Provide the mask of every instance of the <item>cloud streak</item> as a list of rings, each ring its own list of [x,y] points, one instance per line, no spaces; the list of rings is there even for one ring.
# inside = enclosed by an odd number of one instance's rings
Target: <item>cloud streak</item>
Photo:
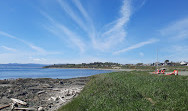
[[[89,38],[92,40],[88,42],[91,42],[93,47],[94,48],[101,51],[106,51],[113,48],[118,44],[119,44],[124,40],[126,36],[126,32],[125,27],[128,23],[132,14],[131,0],[123,0],[122,5],[120,8],[119,13],[119,18],[106,25],[102,28],[104,30],[101,30],[97,31],[94,24],[87,11],[82,5],[82,3],[78,0],[73,0],[73,2],[72,2],[76,7],[78,9],[79,13],[78,13],[74,11],[72,6],[70,6],[68,2],[62,0],[58,0],[58,2],[63,10],[63,11],[67,13],[72,20],[81,28],[82,28],[82,31],[87,33]],[[61,38],[63,37],[59,35],[65,34],[69,39],[71,45],[71,43],[72,43],[76,45],[80,50],[82,52],[86,51],[85,50],[85,45],[87,41],[82,41],[80,35],[74,32],[69,29],[64,25],[57,22],[51,17],[47,14],[45,14],[47,13],[43,14],[50,22],[51,20],[51,24],[52,25],[47,28],[48,30]],[[158,40],[151,39],[151,40],[137,44],[127,48],[115,52],[112,54],[120,54],[120,53],[135,49],[143,46],[149,44],[156,42]],[[141,5],[144,5],[145,1],[144,3]]]
[[[18,50],[5,46],[1,46],[1,48],[5,49],[12,52],[16,52]]]
[[[84,49],[85,45],[81,40],[82,39],[77,38],[79,37],[67,28],[65,26],[61,25],[62,26],[59,26],[61,30],[65,33],[76,46],[78,46],[82,54],[85,50],[85,47]]]
[[[91,22],[91,19],[86,11],[82,5],[79,0],[73,0],[74,3],[77,7],[81,13],[85,18],[88,22]]]
[[[79,16],[76,15],[76,14],[72,9],[66,2],[62,0],[58,0],[59,3],[63,10],[77,23],[83,30],[87,31],[87,27]],[[80,2],[75,2],[78,3]]]
[[[186,18],[176,21],[175,22],[170,24],[166,27],[160,30],[160,33],[164,36],[169,36],[170,38],[178,40],[179,38],[180,40],[187,39],[188,37],[188,18]]]
[[[163,48],[162,52],[167,53],[169,54],[162,57],[165,59],[163,60],[168,59],[175,61],[188,61],[188,46],[186,45],[179,44],[177,45],[172,44],[174,45],[170,45],[164,48]],[[174,50],[169,50],[169,49],[173,49]]]
[[[28,42],[15,36],[14,36],[2,31],[0,31],[0,35],[13,39],[14,39],[23,43],[31,48],[36,51],[42,53],[47,52],[45,50]]]
[[[127,52],[131,50],[139,48],[149,44],[155,43],[156,42],[160,40],[155,39],[151,39],[147,41],[146,41],[136,44],[124,49],[114,52],[113,54],[118,54]]]
[[[64,25],[60,23],[59,23],[47,14],[43,12],[41,13],[51,22],[49,26],[46,27],[46,29],[52,33],[60,38],[65,40],[66,41],[70,44],[72,45],[70,46],[74,45],[79,48],[79,49],[82,54],[85,50],[85,45],[83,41],[82,41],[80,36],[73,32]],[[66,36],[63,36],[64,35]]]
[[[116,20],[110,23],[110,25],[105,26],[107,30],[102,33],[101,36],[103,39],[104,37],[105,42],[103,46],[103,47],[108,48],[109,48],[114,45],[116,45],[123,41],[125,39],[126,35],[125,25],[127,24],[130,19],[131,13],[131,5],[130,0],[124,0],[122,5],[121,7],[120,14],[120,18],[119,18]]]
[[[129,21],[131,13],[131,9],[130,2],[129,0],[124,0],[123,3],[123,4],[120,11],[121,17],[115,21],[115,22],[114,26],[104,33],[104,35],[108,34],[112,34],[113,32],[117,32],[123,28],[124,30],[123,26]]]
[[[102,30],[96,31],[95,27],[93,24],[93,22],[88,13],[82,5],[80,1],[78,0],[73,0],[73,2],[76,7],[80,13],[81,14],[75,13],[75,12],[66,1],[58,0],[58,2],[63,10],[72,18],[72,20],[78,24],[78,26],[82,28],[84,32],[86,32],[90,38],[93,46],[96,49],[104,51],[104,50],[109,49],[114,46],[123,41],[126,36],[126,32],[124,28],[124,27],[128,22],[130,18],[131,14],[131,7],[130,0],[124,0],[122,3],[122,4],[119,14],[120,12],[120,17],[116,20],[108,24],[110,24],[111,25],[106,25],[104,26],[105,30],[103,32]],[[83,18],[85,19],[80,19]],[[96,33],[99,32],[101,33]]]

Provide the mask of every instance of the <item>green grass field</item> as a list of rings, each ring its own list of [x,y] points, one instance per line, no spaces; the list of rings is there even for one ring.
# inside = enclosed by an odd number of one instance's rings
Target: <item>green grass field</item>
[[[138,69],[148,71],[154,71],[156,68],[156,66],[122,66],[122,69],[136,69],[134,70]],[[168,72],[169,71],[173,71],[175,70],[182,71],[188,71],[188,66],[160,66],[157,68],[161,69],[159,68],[166,68]]]
[[[59,111],[137,111],[141,110],[144,111],[149,111],[153,110],[162,111],[166,110],[173,111],[184,111],[188,110],[188,76],[174,76],[156,75],[152,75],[147,72],[143,72],[133,71],[131,72],[115,72],[107,74],[103,74],[92,76],[90,81],[85,87],[79,96],[74,99],[69,103],[59,109]]]

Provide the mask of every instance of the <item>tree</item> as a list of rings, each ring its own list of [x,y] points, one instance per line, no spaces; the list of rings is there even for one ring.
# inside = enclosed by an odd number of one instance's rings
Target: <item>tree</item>
[[[142,66],[144,64],[142,63],[137,63],[136,66]]]
[[[169,63],[169,60],[165,60],[164,64],[165,63]]]
[[[168,66],[169,60],[165,60],[164,63],[165,67],[167,64]]]

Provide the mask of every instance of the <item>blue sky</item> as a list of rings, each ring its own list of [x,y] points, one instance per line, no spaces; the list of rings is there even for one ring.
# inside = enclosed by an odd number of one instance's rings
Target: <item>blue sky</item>
[[[133,63],[143,62],[144,63],[151,63],[156,61],[156,54],[158,48],[159,57],[159,61],[163,62],[164,60],[168,59],[171,61],[188,61],[188,0],[108,0],[0,0],[0,63],[42,63],[46,64],[61,63],[79,63],[86,62],[86,63],[98,61],[104,62]]]

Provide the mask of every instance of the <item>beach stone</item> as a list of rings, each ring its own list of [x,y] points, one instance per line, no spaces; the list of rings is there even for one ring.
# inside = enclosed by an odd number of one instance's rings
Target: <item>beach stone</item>
[[[38,111],[44,111],[44,108],[40,106],[38,109]]]
[[[60,84],[64,84],[64,82],[63,81],[59,81]]]
[[[0,80],[1,83],[5,83],[4,84],[0,84],[0,104],[2,104],[1,106],[8,104],[12,102],[10,98],[16,98],[24,101],[28,103],[28,106],[26,107],[33,107],[37,109],[39,111],[44,111],[41,109],[44,109],[46,111],[51,111],[55,110],[63,104],[68,102],[74,98],[75,93],[79,93],[84,86],[85,85],[74,85],[82,78],[62,79],[52,79],[41,78],[37,79],[16,79],[4,81],[5,80]],[[5,110],[6,111],[10,111],[10,106],[9,109]],[[43,107],[44,108],[39,108],[39,106]],[[88,81],[90,79],[85,79]],[[82,81],[82,82],[86,82],[87,81]],[[69,96],[66,95],[68,94]],[[18,106],[21,107],[23,106]]]

